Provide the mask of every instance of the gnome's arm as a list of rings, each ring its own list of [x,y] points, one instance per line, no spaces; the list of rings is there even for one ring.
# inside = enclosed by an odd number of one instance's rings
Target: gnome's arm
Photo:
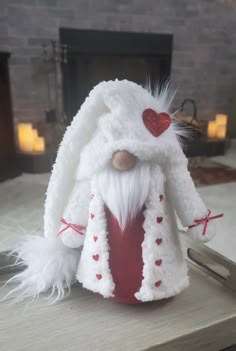
[[[215,221],[211,219],[210,211],[206,207],[196,190],[186,164],[175,164],[175,166],[169,166],[166,170],[167,192],[173,206],[183,226],[189,228],[187,234],[193,239],[199,241],[206,242],[212,239],[215,234]]]
[[[71,248],[78,248],[83,245],[85,233],[85,230],[87,226],[88,218],[88,213],[90,197],[90,185],[89,181],[76,181],[69,197],[69,200],[64,212],[62,219],[62,223],[58,235],[61,239],[64,244],[65,245]]]

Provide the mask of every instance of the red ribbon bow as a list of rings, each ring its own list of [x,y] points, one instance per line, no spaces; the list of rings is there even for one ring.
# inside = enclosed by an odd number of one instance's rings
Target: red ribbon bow
[[[202,219],[197,219],[193,221],[197,224],[194,224],[187,227],[190,228],[190,229],[194,227],[204,223],[204,226],[202,235],[205,235],[207,227],[207,225],[210,220],[223,217],[223,213],[220,214],[212,217],[210,217],[211,213],[210,209],[209,211],[208,209],[208,213],[206,217]]]
[[[80,225],[69,223],[63,218],[62,217],[61,222],[67,226],[62,229],[62,231],[61,229],[57,235],[57,237],[60,235],[69,228],[73,229],[75,232],[81,235],[84,235],[83,230],[86,228]]]

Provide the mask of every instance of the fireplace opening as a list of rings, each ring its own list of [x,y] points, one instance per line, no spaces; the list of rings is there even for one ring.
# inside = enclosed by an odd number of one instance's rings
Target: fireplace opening
[[[11,178],[15,177],[21,173],[17,165],[14,135],[13,119],[12,106],[10,86],[9,71],[9,63],[10,53],[4,52],[0,52],[0,182],[5,180]]]
[[[60,44],[66,48],[66,62],[62,64],[63,80],[63,98],[67,124],[69,124],[90,91],[97,83],[104,80],[125,79],[131,80],[139,84],[144,85],[149,79],[152,90],[156,86],[157,82],[160,86],[170,77],[171,69],[172,48],[173,36],[169,34],[160,34],[138,33],[115,32],[88,30],[83,30],[60,28]]]

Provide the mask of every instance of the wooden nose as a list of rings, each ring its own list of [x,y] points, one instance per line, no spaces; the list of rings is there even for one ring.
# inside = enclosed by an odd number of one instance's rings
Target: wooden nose
[[[114,153],[112,159],[112,164],[114,168],[120,171],[125,171],[131,169],[135,165],[137,161],[136,157],[132,154],[125,150],[121,150]]]

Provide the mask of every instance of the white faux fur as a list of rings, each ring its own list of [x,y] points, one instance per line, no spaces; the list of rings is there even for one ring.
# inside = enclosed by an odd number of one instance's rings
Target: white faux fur
[[[89,210],[89,218],[83,247],[76,277],[82,283],[85,288],[101,294],[105,297],[113,296],[113,291],[115,287],[109,265],[109,248],[107,236],[108,234],[106,224],[106,218],[104,208],[104,202],[97,186],[96,175],[91,182],[91,190],[93,195],[90,201]],[[95,254],[100,254],[100,259],[98,262],[94,261],[92,256]],[[102,274],[102,280],[97,279],[97,274]],[[93,219],[90,215],[94,215]]]
[[[169,110],[168,111],[170,114],[170,108],[176,94],[176,90],[172,88],[170,81],[168,81],[168,80],[161,85],[157,84],[153,92],[151,88],[151,84],[150,79],[145,86],[145,88],[157,101],[158,99],[159,108],[163,107],[163,111]],[[179,120],[175,118],[175,114],[179,111],[178,110],[171,114],[172,120],[172,128],[174,132],[174,133],[177,137],[180,144],[181,144],[182,148],[184,148],[186,144],[189,139],[192,139],[192,133],[193,131],[191,127],[187,126],[184,124]]]
[[[16,253],[26,266],[26,270],[16,275],[11,281],[21,284],[10,293],[18,295],[18,300],[28,297],[35,298],[41,292],[51,289],[58,292],[58,298],[63,296],[65,287],[70,287],[74,279],[79,259],[79,251],[72,248],[84,245],[77,275],[85,287],[100,293],[105,297],[113,296],[114,284],[109,267],[109,248],[107,238],[106,220],[104,212],[104,202],[98,190],[94,177],[108,165],[114,152],[121,150],[126,150],[132,153],[141,161],[158,165],[160,179],[166,178],[166,187],[150,190],[144,227],[146,232],[143,247],[144,270],[143,274],[144,278],[141,290],[137,293],[137,297],[143,301],[161,298],[176,294],[187,285],[186,269],[176,236],[177,229],[173,222],[173,208],[175,208],[183,224],[188,225],[193,224],[195,218],[202,218],[207,214],[207,210],[195,190],[187,170],[187,162],[177,138],[180,133],[174,122],[163,134],[156,138],[146,128],[142,119],[142,112],[149,107],[158,112],[170,113],[169,109],[172,98],[167,88],[154,97],[142,87],[132,82],[115,80],[98,84],[91,92],[65,133],[53,169],[47,192],[44,220],[44,238],[32,238],[17,249]],[[75,224],[88,226],[84,237],[76,237],[75,233],[69,230],[55,238],[62,227],[60,221],[64,216]],[[162,254],[169,258],[169,263],[158,271],[150,269],[156,254]],[[166,222],[163,232],[156,232],[156,217],[160,210],[165,212]],[[153,290],[153,279],[158,279],[158,272],[164,277],[161,289]],[[158,235],[162,235],[167,244],[157,248],[154,240]],[[201,233],[202,225],[193,229],[193,237],[204,240]],[[102,258],[97,267],[91,258],[98,250]],[[168,197],[163,208],[158,199],[161,190]],[[91,221],[91,211],[99,211],[95,221]],[[98,193],[89,202],[90,190]],[[104,279],[98,280],[95,274],[104,274]],[[94,236],[99,236],[100,240],[94,241]]]
[[[76,180],[70,195],[62,217],[68,222],[74,224],[79,224],[85,228],[87,227],[89,213],[88,212],[89,203],[90,199],[91,189],[90,181],[86,180],[80,182]],[[70,228],[68,228],[63,234],[59,236],[65,246],[72,248],[78,248],[82,246],[84,241],[84,235],[80,235]],[[65,228],[65,224],[61,224],[60,230],[63,230]],[[85,229],[81,231],[85,234],[85,230]]]
[[[138,158],[143,161],[153,161],[159,163],[164,161],[170,163],[175,161],[176,157],[181,156],[182,151],[176,135],[180,132],[174,123],[161,135],[157,139],[152,135],[144,125],[142,118],[143,111],[147,108],[151,108],[158,112],[166,112],[170,114],[169,107],[169,99],[173,98],[167,94],[167,90],[160,92],[159,97],[155,98],[151,95],[143,88],[134,83],[126,81],[107,82],[108,90],[104,89],[103,94],[104,103],[106,107],[103,114],[99,118],[96,132],[93,136],[90,141],[82,150],[80,157],[79,169],[80,179],[91,177],[96,173],[100,172],[109,162],[114,152],[118,150],[126,150],[132,153]]]
[[[118,221],[121,229],[124,230],[127,224],[132,221],[143,206],[149,192],[150,178],[150,164],[146,162],[138,162],[132,169],[122,172],[116,170],[110,165],[97,175],[98,186],[103,198],[104,202]]]
[[[41,292],[46,292],[50,289],[52,292],[51,297],[56,301],[64,297],[65,289],[69,289],[75,280],[75,276],[78,264],[80,254],[78,250],[73,250],[69,249],[58,240],[56,241],[37,236],[30,237],[17,247],[12,253],[12,255],[17,257],[16,265],[26,267],[24,271],[19,273],[9,280],[8,283],[18,283],[17,287],[10,292],[5,298],[14,298],[14,302],[19,302],[27,298],[34,300],[38,297]]]

